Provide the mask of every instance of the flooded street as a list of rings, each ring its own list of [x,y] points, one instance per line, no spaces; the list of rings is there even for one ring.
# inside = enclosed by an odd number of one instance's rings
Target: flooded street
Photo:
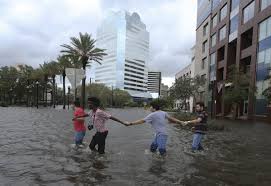
[[[107,122],[109,132],[106,143],[106,154],[102,157],[94,153],[87,152],[83,150],[77,151],[71,147],[74,134],[72,120],[72,111],[57,109],[42,108],[38,110],[34,108],[21,108],[11,107],[9,108],[0,108],[0,185],[123,185],[239,185],[271,185],[271,125],[258,122],[237,121],[239,122],[221,121],[216,122],[224,122],[227,130],[220,132],[210,131],[204,138],[203,145],[206,150],[202,153],[193,154],[189,152],[192,138],[191,132],[169,124],[168,131],[169,137],[167,149],[168,153],[164,160],[155,155],[151,154],[148,150],[154,134],[149,124],[127,127],[112,121]],[[133,120],[143,118],[148,112],[141,109],[108,109],[109,113],[124,120]],[[89,143],[94,133],[93,131],[87,131],[85,142]]]

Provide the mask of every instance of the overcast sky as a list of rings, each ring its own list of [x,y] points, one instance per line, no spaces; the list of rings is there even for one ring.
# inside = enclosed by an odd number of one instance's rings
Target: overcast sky
[[[69,43],[70,36],[77,36],[79,32],[87,32],[92,34],[95,39],[96,35],[96,29],[107,12],[111,10],[126,10],[130,12],[137,12],[147,27],[147,29],[150,33],[150,70],[154,70],[161,71],[163,76],[163,82],[169,84],[173,81],[175,73],[190,62],[190,49],[194,44],[195,40],[196,18],[196,0],[0,0],[0,65],[29,64],[35,67],[39,64],[56,58],[60,50],[60,44]]]

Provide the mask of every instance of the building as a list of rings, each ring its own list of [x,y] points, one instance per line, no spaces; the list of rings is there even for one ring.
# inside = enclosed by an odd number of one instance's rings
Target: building
[[[182,69],[175,75],[175,79],[184,78],[191,78],[195,77],[195,68],[196,70],[195,63],[195,47],[194,45],[191,49],[191,63]],[[192,97],[190,97],[190,99],[185,101],[187,102],[189,106],[188,110],[191,112],[193,111],[194,103],[194,98]],[[177,109],[181,106],[182,102],[181,100],[177,100],[176,102],[175,100],[175,109]]]
[[[169,87],[166,85],[162,83],[161,82],[160,88],[161,86],[160,91],[160,97],[163,98],[167,98],[169,94]]]
[[[148,81],[147,83],[148,87],[147,85],[148,92],[152,93],[156,93],[160,94],[161,86],[161,72],[157,72],[149,71],[148,74]]]
[[[198,20],[202,21],[198,24],[197,35],[204,35],[204,29],[206,24],[210,25],[209,35],[204,40],[197,38],[197,47],[204,46],[204,42],[209,43],[209,48],[207,58],[209,65],[208,79],[209,83],[208,102],[209,111],[215,116],[226,116],[232,114],[231,103],[225,103],[224,98],[225,92],[230,85],[225,83],[228,78],[229,67],[235,65],[241,71],[250,75],[250,87],[257,87],[256,100],[254,91],[247,89],[250,93],[247,99],[243,101],[237,115],[251,118],[258,116],[265,116],[268,114],[267,105],[267,100],[263,97],[262,92],[268,85],[266,78],[270,73],[271,55],[271,0],[198,0],[199,6],[200,7],[206,4],[211,4],[211,11],[208,11],[209,16],[205,17],[201,15],[202,9],[198,8]],[[197,62],[200,62],[200,57],[198,57]],[[202,17],[205,18],[204,22]]]
[[[208,78],[209,70],[209,57],[210,35],[211,15],[212,5],[212,1],[208,0],[198,0],[197,19],[196,37],[195,52],[195,71],[194,76],[200,76],[205,79],[209,79]],[[208,80],[207,80],[205,86],[201,88],[200,98],[197,100],[204,101],[206,106],[208,103]]]
[[[146,25],[141,21],[140,16],[136,13],[131,14],[125,11],[120,11],[116,12],[110,12],[108,16],[103,21],[97,30],[97,47],[105,49],[108,55],[103,58],[101,65],[95,65],[95,83],[102,83],[108,86],[128,91],[129,94],[136,99],[151,98],[151,96],[147,91],[147,77],[148,75],[147,68],[149,56],[149,33],[146,29]]]

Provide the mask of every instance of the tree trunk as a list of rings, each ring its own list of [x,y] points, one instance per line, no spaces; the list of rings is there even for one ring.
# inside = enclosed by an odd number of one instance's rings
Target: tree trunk
[[[232,115],[232,119],[236,120],[237,118],[237,109],[238,105],[235,103],[233,103],[233,108]]]
[[[63,78],[63,109],[65,109],[66,105],[66,99],[65,86],[65,78],[66,74],[65,73],[65,69],[62,74]]]
[[[84,110],[85,106],[85,82],[86,78],[85,76],[82,80],[82,84],[81,95],[81,102],[82,104],[81,105]],[[86,68],[86,65],[84,65],[83,68],[84,72]]]

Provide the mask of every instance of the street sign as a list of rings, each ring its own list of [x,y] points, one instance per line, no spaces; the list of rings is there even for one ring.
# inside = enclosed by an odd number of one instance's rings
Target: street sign
[[[67,77],[70,82],[73,89],[74,89],[78,86],[80,85],[82,79],[85,78],[85,71],[81,69],[71,68],[66,68],[65,72]]]

